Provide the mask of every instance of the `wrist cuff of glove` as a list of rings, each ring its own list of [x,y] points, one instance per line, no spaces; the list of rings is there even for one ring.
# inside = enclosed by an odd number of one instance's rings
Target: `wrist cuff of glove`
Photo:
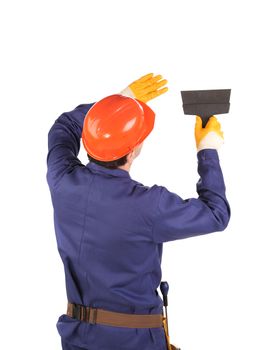
[[[120,92],[121,95],[133,98],[135,98],[135,96],[131,89],[128,87],[126,88]]]

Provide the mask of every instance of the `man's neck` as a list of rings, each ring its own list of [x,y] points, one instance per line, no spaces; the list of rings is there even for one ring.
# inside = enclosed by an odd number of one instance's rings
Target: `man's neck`
[[[117,167],[119,168],[129,172],[130,170],[131,164],[127,163],[125,165]]]

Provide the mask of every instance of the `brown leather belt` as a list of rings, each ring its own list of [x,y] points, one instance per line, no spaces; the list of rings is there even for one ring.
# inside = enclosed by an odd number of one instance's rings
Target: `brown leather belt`
[[[108,311],[103,309],[94,308],[78,304],[68,302],[67,311],[67,315],[71,317],[82,321],[87,322],[94,324],[101,324],[119,327],[138,328],[152,328],[163,327],[163,314],[131,314]]]

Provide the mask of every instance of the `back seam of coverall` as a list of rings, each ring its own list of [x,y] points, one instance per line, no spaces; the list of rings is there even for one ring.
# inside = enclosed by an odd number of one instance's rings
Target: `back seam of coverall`
[[[92,178],[89,185],[89,192],[87,196],[86,208],[86,212],[84,214],[84,218],[82,228],[82,233],[80,243],[78,256],[77,261],[78,266],[80,263],[80,261],[81,249],[84,238],[85,232],[86,222],[88,207],[88,205],[87,205],[89,201],[92,188],[92,184],[93,184],[95,178],[95,174],[93,174]]]

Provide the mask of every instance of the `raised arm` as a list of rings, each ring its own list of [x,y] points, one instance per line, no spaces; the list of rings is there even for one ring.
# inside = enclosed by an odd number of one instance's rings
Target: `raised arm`
[[[205,128],[202,128],[202,121],[200,117],[197,117],[195,129],[198,163],[198,171],[200,178],[197,184],[197,188],[198,198],[183,199],[176,194],[169,191],[164,187],[160,185],[160,196],[158,202],[156,215],[153,227],[153,240],[158,243],[200,235],[223,230],[227,227],[230,217],[230,207],[226,197],[226,190],[217,150],[223,142],[223,134],[220,128],[220,124],[214,116],[210,118]]]
[[[81,163],[77,157],[80,149],[80,143],[85,115],[94,103],[89,104],[82,104],[78,106],[72,111],[63,113],[55,122],[48,133],[48,143],[47,166],[47,182],[51,188],[55,187],[64,174],[72,169],[76,165],[80,165]],[[166,86],[167,80],[160,75],[154,76],[152,72],[132,82],[127,88],[118,93],[120,94],[139,99],[144,102],[147,102],[159,96],[168,90]]]

